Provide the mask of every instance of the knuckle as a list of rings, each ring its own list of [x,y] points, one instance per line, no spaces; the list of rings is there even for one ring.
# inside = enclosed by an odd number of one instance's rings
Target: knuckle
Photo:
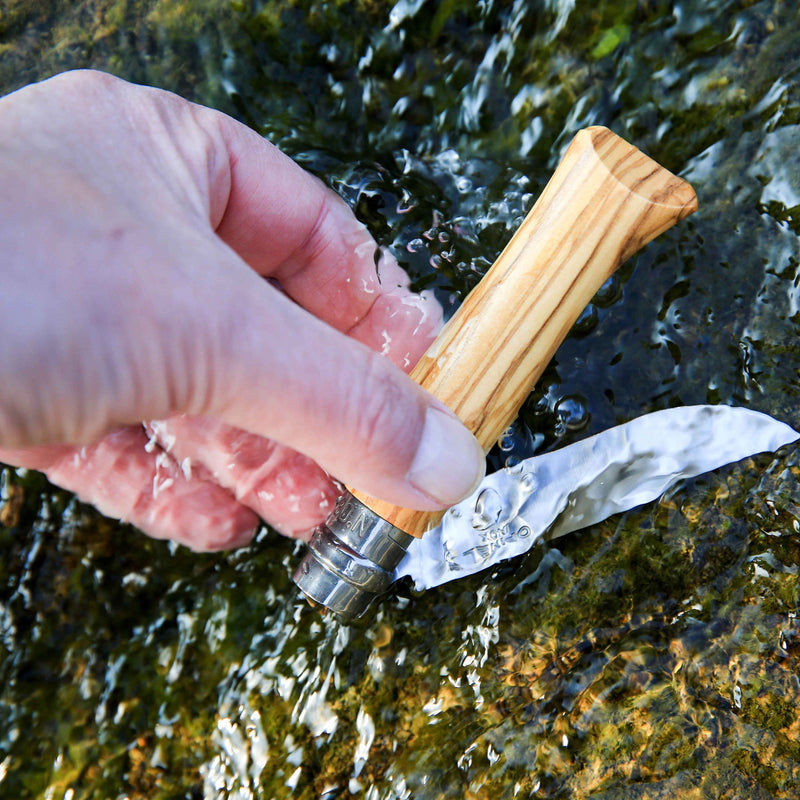
[[[93,94],[108,91],[121,84],[121,80],[105,72],[91,69],[74,69],[60,74],[50,79],[70,88],[70,90],[80,93]]]
[[[327,192],[323,192],[320,197],[319,204],[313,217],[313,222],[308,228],[305,236],[298,244],[291,256],[291,260],[300,265],[320,259],[331,244],[330,239],[330,234],[333,227],[330,223],[332,214],[332,198]]]

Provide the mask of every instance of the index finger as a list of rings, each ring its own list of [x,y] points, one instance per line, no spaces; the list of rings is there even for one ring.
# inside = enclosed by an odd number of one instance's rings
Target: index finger
[[[400,329],[390,323],[393,333],[402,338],[422,329],[428,334],[441,324],[441,309],[431,294],[415,295],[408,287],[408,277],[390,254],[381,251],[363,224],[358,221],[346,203],[320,181],[250,129],[228,117],[214,112],[212,119],[225,147],[229,170],[211,185],[212,222],[218,235],[261,275],[275,278],[290,297],[319,318],[341,331],[379,329],[383,322],[401,315],[406,321]]]

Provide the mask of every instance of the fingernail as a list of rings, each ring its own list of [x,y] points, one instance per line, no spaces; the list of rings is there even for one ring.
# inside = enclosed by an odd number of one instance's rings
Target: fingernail
[[[484,453],[474,436],[451,414],[434,406],[429,406],[426,412],[423,434],[417,452],[407,476],[408,482],[417,490],[443,505],[450,506],[472,493],[484,477],[486,465]]]

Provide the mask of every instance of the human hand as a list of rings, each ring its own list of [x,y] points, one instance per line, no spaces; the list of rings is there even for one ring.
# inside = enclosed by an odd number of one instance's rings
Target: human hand
[[[405,273],[373,240],[339,197],[252,131],[224,115],[159,90],[131,85],[100,72],[65,73],[0,99],[0,254],[0,461],[35,469],[111,516],[127,520],[153,536],[172,539],[202,551],[246,544],[262,518],[288,535],[303,536],[326,517],[339,490],[328,474],[368,493],[406,507],[434,510],[454,503],[473,489],[485,468],[479,445],[452,413],[405,376],[441,326],[441,311],[433,298],[411,294]]]

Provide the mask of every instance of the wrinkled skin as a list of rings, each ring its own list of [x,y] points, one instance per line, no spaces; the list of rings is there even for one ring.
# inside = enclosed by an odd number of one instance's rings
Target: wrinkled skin
[[[477,444],[453,416],[405,375],[441,326],[441,311],[433,298],[410,293],[407,276],[388,253],[378,253],[374,240],[337,196],[259,136],[228,117],[159,90],[135,86],[98,72],[67,73],[0,99],[0,263],[3,291],[0,295],[0,461],[39,470],[109,515],[127,520],[154,537],[169,538],[202,551],[246,544],[262,518],[287,535],[304,536],[329,513],[338,490],[330,475],[397,504],[435,509],[456,501],[472,489],[483,468]],[[453,462],[442,461],[439,478],[431,480],[433,450],[445,437]],[[426,433],[429,420],[439,421],[435,436]]]

